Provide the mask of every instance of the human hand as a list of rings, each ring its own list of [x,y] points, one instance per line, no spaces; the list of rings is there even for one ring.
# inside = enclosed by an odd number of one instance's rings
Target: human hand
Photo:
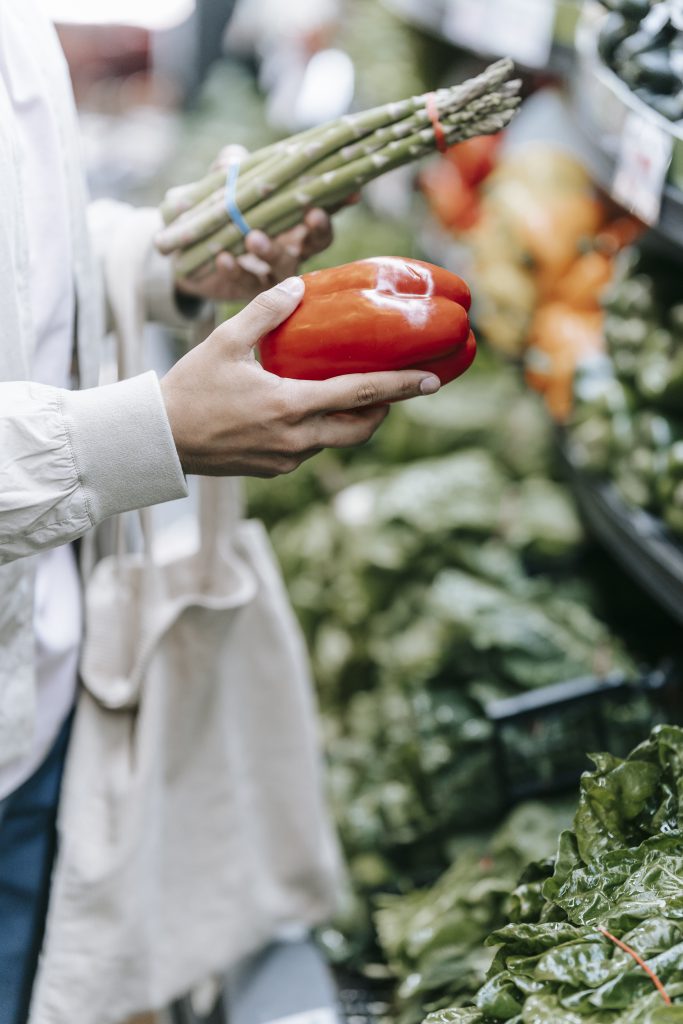
[[[333,233],[330,217],[322,209],[311,209],[302,223],[272,239],[262,231],[254,230],[245,238],[247,252],[239,257],[227,252],[222,252],[191,276],[178,280],[175,285],[181,295],[218,302],[248,301],[266,289],[297,273],[300,263],[327,248],[332,241]]]
[[[175,283],[181,295],[217,302],[249,301],[266,289],[296,274],[300,263],[328,248],[334,238],[330,216],[322,209],[311,209],[302,223],[272,239],[264,231],[254,230],[245,239],[246,253],[238,257],[223,251],[194,274]],[[211,168],[227,171],[234,162],[243,159],[248,153],[244,147],[232,144],[222,148]]]
[[[254,349],[260,339],[286,319],[299,304],[305,291],[302,279],[293,277],[259,296],[237,315],[221,325],[202,343],[185,355],[160,382],[175,443],[185,473],[224,476],[241,475],[271,477],[290,472],[325,447],[349,447],[366,443],[386,416],[390,402],[436,392],[441,384],[436,376],[417,370],[409,370],[347,375],[324,381],[305,381],[281,378],[265,371],[255,359]]]

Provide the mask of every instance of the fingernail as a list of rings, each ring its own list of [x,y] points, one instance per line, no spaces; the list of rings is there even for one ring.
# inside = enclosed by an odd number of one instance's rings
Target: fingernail
[[[421,382],[420,390],[423,395],[429,395],[434,394],[440,390],[441,386],[440,379],[436,376],[425,377]]]
[[[265,255],[270,253],[271,249],[271,243],[268,237],[260,233],[253,232],[251,243],[252,250],[258,255]]]
[[[302,295],[305,287],[303,280],[299,277],[294,276],[286,279],[280,283],[277,287],[282,290],[293,296],[298,296]]]

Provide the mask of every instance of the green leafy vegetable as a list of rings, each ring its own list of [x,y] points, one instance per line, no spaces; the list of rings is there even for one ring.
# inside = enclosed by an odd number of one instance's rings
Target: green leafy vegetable
[[[552,855],[558,830],[569,819],[569,809],[527,803],[516,810],[490,841],[468,839],[458,844],[455,862],[431,889],[416,891],[405,896],[380,896],[377,900],[378,910],[375,916],[380,944],[394,976],[402,982],[397,994],[398,1019],[401,1024],[411,1024],[421,1021],[425,1007],[435,1009],[461,1000],[465,1002],[483,982],[491,960],[491,952],[482,946],[489,932],[504,923],[511,892],[530,856]]]
[[[622,647],[591,611],[591,589],[573,567],[585,541],[570,494],[553,476],[550,432],[536,399],[523,393],[513,373],[485,356],[464,388],[456,384],[428,401],[397,406],[371,445],[351,456],[328,452],[319,467],[314,459],[291,478],[250,487],[253,508],[273,525],[272,536],[309,644],[322,707],[330,793],[356,892],[345,920],[324,934],[329,956],[362,967],[387,955],[377,947],[372,918],[375,899],[431,884],[450,863],[452,837],[497,824],[505,808],[485,707],[489,701],[580,676],[620,669],[631,675],[635,668]],[[584,724],[567,716],[532,735],[519,731],[512,747],[518,761],[532,761],[544,779],[552,776],[556,751],[584,749]],[[623,754],[648,731],[653,721],[647,703],[634,691],[633,698],[609,714]],[[481,979],[479,953],[473,970],[463,967],[463,994],[474,991]],[[446,952],[444,962],[429,967],[437,973],[453,969]],[[316,490],[330,497],[316,503]]]
[[[475,1007],[460,1009],[457,1005],[427,1018],[428,1024],[490,1024],[500,1021],[576,1024],[642,1024],[683,1020],[683,728],[661,725],[624,760],[605,754],[594,756],[595,770],[584,775],[572,830],[563,832],[551,872],[539,886],[543,865],[530,870],[540,878],[522,883],[513,896],[508,923],[490,933],[486,944],[497,948],[487,979],[474,998]]]

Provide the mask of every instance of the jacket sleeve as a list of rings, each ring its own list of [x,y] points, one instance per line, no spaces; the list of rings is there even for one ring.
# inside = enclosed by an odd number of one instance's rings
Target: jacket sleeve
[[[11,129],[13,113],[0,83],[0,173],[5,189],[0,207],[0,312],[0,350],[3,379],[0,383],[0,564],[72,541],[110,515],[186,496],[187,488],[170,429],[158,379],[154,373],[140,374],[120,383],[74,392],[30,382],[20,339],[29,332],[18,298],[26,272],[25,230],[17,203],[12,201],[19,188],[11,173],[17,162],[17,144]],[[150,317],[187,322],[174,303],[171,267],[157,262],[151,246],[159,215],[153,210],[141,211],[138,236],[145,245],[144,278],[145,311]],[[109,217],[101,215],[100,232],[126,231],[136,213],[132,208],[113,204]],[[119,211],[116,229],[111,218]],[[98,244],[106,245],[103,233]]]
[[[171,433],[157,376],[152,371],[119,383],[73,392],[30,382],[0,382],[0,564],[74,540],[101,521],[113,514],[187,496],[187,487]]]
[[[189,297],[180,297],[175,288],[172,260],[160,254],[154,245],[154,237],[162,226],[161,214],[154,208],[137,208],[114,200],[102,199],[91,203],[88,212],[91,239],[96,256],[101,266],[106,262],[108,250],[113,246],[120,246],[122,238],[134,234],[138,239],[146,234],[147,240],[143,286],[146,319],[179,329],[190,327],[195,319],[205,314],[209,304]],[[110,297],[107,293],[107,326],[112,327]]]

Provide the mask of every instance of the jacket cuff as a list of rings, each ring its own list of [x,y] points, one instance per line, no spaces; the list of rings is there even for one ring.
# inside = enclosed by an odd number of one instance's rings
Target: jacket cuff
[[[185,497],[188,490],[173,438],[157,376],[152,371],[119,383],[79,391],[63,393],[62,411],[70,441],[75,464],[93,525],[115,514]]]
[[[147,319],[174,328],[187,328],[195,320],[208,314],[211,304],[202,300],[180,295],[176,289],[174,276],[172,259],[159,253],[152,241],[163,225],[160,213],[155,209],[144,209],[137,211],[137,216],[148,218],[151,243],[145,267],[144,293]]]

